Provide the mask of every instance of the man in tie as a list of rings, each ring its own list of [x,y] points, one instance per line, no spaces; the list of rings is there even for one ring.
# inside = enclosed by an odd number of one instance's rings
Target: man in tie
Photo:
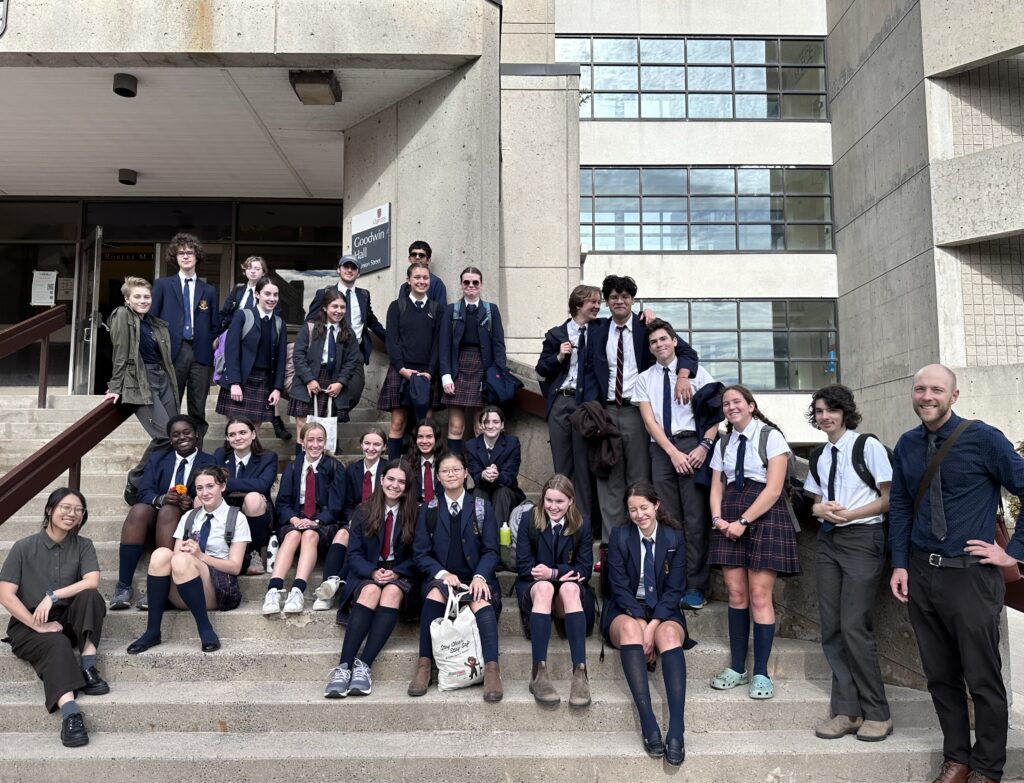
[[[178,274],[157,279],[153,286],[151,314],[167,322],[171,340],[171,349],[180,403],[187,390],[188,398],[187,409],[189,415],[199,423],[199,439],[200,445],[208,429],[205,413],[214,364],[214,343],[219,331],[218,295],[216,289],[196,274],[197,267],[206,257],[201,242],[192,234],[178,233],[167,245],[165,261],[178,266]]]
[[[1005,549],[994,542],[1001,486],[1018,497],[1024,496],[1024,460],[1000,431],[982,422],[962,419],[951,410],[959,395],[954,372],[942,365],[932,363],[916,373],[913,380],[911,404],[923,424],[903,434],[895,447],[890,504],[891,558],[893,566],[890,587],[896,599],[909,604],[909,618],[916,634],[924,672],[944,736],[944,762],[935,783],[982,783],[1001,780],[1006,757],[1008,706],[1001,670],[999,627],[1005,592],[1000,566],[1015,567],[1024,556],[1024,525],[1019,514],[1014,534]],[[973,698],[975,735],[973,747],[965,683]]]
[[[877,438],[855,432],[861,420],[852,392],[843,385],[830,385],[815,391],[808,414],[809,422],[827,435],[828,443],[812,452],[803,491],[815,498],[812,513],[822,522],[816,542],[815,565],[823,650],[832,670],[831,717],[817,726],[816,737],[833,740],[852,733],[865,742],[884,740],[892,731],[892,723],[878,662],[872,617],[878,585],[886,562],[884,515],[888,508],[892,470],[887,451]]]

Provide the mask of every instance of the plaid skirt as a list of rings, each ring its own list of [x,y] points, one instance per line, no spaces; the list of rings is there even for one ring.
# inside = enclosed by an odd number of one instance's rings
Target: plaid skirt
[[[243,402],[235,402],[230,396],[230,388],[221,386],[216,405],[216,412],[227,417],[240,416],[248,417],[255,423],[271,421],[275,415],[275,408],[266,402],[273,389],[271,371],[267,369],[253,369],[248,378],[242,386],[243,392]]]
[[[454,394],[443,393],[442,402],[448,405],[455,405],[465,407],[482,407],[483,403],[481,390],[485,372],[479,347],[460,347],[458,363],[458,372],[454,382],[455,390]]]
[[[339,528],[339,524],[320,524],[316,527],[307,529],[315,531],[318,535],[318,551],[322,556],[330,546]],[[301,534],[306,531],[296,528],[290,523],[284,521],[275,532],[279,542],[283,543],[285,537],[291,530]]]
[[[347,614],[351,613],[352,609],[358,601],[359,595],[364,588],[369,585],[376,585],[373,579],[363,579],[357,583],[348,599],[344,604],[340,606],[338,611],[339,615],[343,612]],[[411,579],[404,577],[400,577],[389,584],[398,588],[403,593],[403,603],[407,600],[412,591],[414,585]]]
[[[380,391],[377,407],[382,411],[389,411],[393,409],[404,407],[401,401],[401,386],[403,379],[393,367],[389,366],[385,380]],[[437,409],[441,407],[441,389],[439,381],[435,373],[431,380],[431,389],[430,404],[432,408]]]
[[[735,541],[729,539],[722,533],[713,530],[708,563],[718,566],[738,566],[753,570],[773,570],[780,576],[792,576],[800,573],[800,566],[796,534],[781,496],[770,509],[753,523],[745,534]],[[765,487],[762,483],[747,479],[742,491],[735,490],[733,482],[727,485],[722,504],[722,515],[725,519],[736,520],[747,510]]]
[[[313,407],[312,400],[306,403],[291,396],[287,412],[292,417],[307,417],[313,414]],[[331,404],[329,397],[324,391],[317,395],[317,414],[322,417],[326,415],[328,408],[336,412],[340,410],[337,405],[338,397]],[[331,383],[328,365],[322,365],[317,380],[322,389],[326,389]]]
[[[215,594],[218,610],[223,611],[233,610],[240,605],[242,598],[237,576],[223,572],[210,566],[209,571]]]

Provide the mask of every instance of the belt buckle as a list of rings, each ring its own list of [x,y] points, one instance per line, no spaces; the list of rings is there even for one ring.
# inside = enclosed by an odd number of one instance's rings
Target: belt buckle
[[[928,562],[930,566],[937,567],[941,567],[943,559],[941,555],[935,553],[931,553],[928,557]]]

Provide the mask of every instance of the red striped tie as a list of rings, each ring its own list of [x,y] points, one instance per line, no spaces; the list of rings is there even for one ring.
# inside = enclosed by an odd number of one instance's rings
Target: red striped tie
[[[623,337],[626,326],[617,326],[618,332],[618,337],[616,357],[615,398],[616,405],[621,407],[623,403],[623,378],[624,356],[624,346]]]

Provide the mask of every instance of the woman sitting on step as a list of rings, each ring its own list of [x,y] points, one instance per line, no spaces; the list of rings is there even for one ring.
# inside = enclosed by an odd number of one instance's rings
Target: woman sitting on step
[[[511,510],[526,499],[518,484],[518,475],[521,463],[521,448],[519,438],[504,432],[505,416],[498,406],[488,405],[481,410],[478,419],[481,431],[480,435],[465,442],[465,450],[470,474],[474,482],[474,495],[488,500],[494,508],[499,527],[508,521]]]
[[[607,564],[612,596],[604,604],[602,615],[602,632],[606,641],[619,649],[623,672],[639,716],[644,748],[654,758],[664,757],[670,766],[680,766],[685,758],[684,733],[684,715],[686,692],[686,666],[683,652],[696,644],[688,636],[685,620],[679,609],[686,578],[686,554],[685,537],[678,524],[662,507],[653,485],[639,481],[628,488],[626,494],[627,512],[632,524],[622,524],[612,529],[608,546]],[[668,705],[669,719],[665,742],[652,706],[648,675],[660,655]]]
[[[541,492],[541,504],[532,510],[524,512],[518,527],[517,552],[518,579],[515,586],[524,628],[528,630],[532,646],[533,668],[530,690],[537,702],[545,706],[555,706],[561,701],[548,674],[547,657],[553,614],[563,618],[572,662],[572,676],[569,701],[570,707],[587,707],[591,701],[586,664],[586,637],[595,620],[594,596],[589,584],[593,562],[593,546],[589,520],[584,518],[575,504],[575,491],[570,479],[556,473],[544,485]]]
[[[341,597],[339,612],[349,612],[349,618],[338,666],[332,669],[325,693],[326,698],[342,698],[348,695],[370,695],[372,687],[371,667],[396,626],[399,610],[413,589],[417,572],[412,557],[412,545],[419,507],[412,495],[412,473],[404,461],[396,460],[386,463],[382,476],[370,498],[358,507],[351,522],[351,544],[348,561],[349,585]],[[357,657],[362,646],[362,655]]]
[[[404,457],[414,471],[414,495],[418,502],[428,502],[439,496],[443,491],[438,472],[439,459],[445,453],[444,442],[440,436],[440,428],[433,419],[422,421],[416,426],[413,439],[405,453]]]
[[[129,654],[139,654],[161,643],[161,624],[168,600],[176,607],[189,609],[195,619],[203,653],[220,649],[220,642],[209,619],[208,609],[226,611],[236,608],[242,600],[237,578],[251,537],[247,517],[225,501],[228,474],[222,467],[208,466],[199,470],[194,481],[198,506],[182,518],[174,534],[175,549],[159,548],[151,555],[147,580],[149,611],[146,631],[126,649]]]

